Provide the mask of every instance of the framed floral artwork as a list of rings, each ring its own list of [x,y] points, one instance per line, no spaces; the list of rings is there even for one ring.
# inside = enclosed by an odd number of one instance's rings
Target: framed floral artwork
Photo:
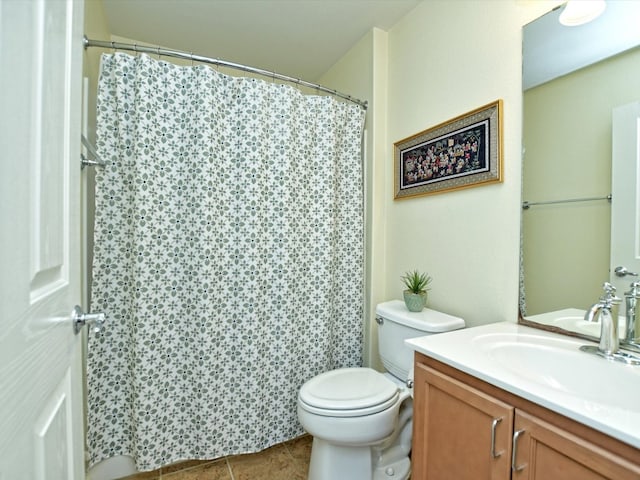
[[[394,199],[431,194],[498,182],[502,182],[502,99],[491,103],[395,143],[394,148]]]

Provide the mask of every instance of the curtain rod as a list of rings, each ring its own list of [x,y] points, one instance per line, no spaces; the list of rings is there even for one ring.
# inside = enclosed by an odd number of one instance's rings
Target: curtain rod
[[[83,43],[85,49],[89,47],[97,47],[110,49],[131,51],[185,59],[199,62],[227,67],[268,77],[307,87],[327,93],[341,98],[356,104],[367,110],[367,101],[362,101],[351,96],[323,86],[296,78],[257,68],[218,59],[202,56],[187,52],[176,50],[110,41],[104,41],[89,39],[84,35]]]

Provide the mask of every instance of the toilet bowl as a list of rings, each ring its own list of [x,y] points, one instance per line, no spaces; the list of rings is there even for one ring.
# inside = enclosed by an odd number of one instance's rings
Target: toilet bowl
[[[369,445],[385,438],[393,432],[400,403],[409,395],[404,391],[402,396],[396,384],[384,376],[369,368],[347,368],[330,371],[315,377],[300,390],[298,401],[298,416],[308,433],[339,445]]]
[[[410,463],[408,457],[410,450],[410,433],[404,436],[405,442],[401,446],[400,437],[393,432],[400,432],[404,426],[410,428],[410,415],[404,414],[403,426],[399,424],[399,411],[402,406],[407,413],[412,413],[410,402],[410,389],[393,381],[389,376],[367,368],[336,369],[313,378],[313,384],[306,384],[301,388],[298,400],[298,417],[305,430],[314,437],[308,479],[313,480],[343,479],[356,480],[390,478],[402,480],[407,478],[410,472]],[[393,437],[398,437],[395,459],[383,457],[384,446]],[[388,472],[380,476],[380,470]],[[341,399],[338,392],[344,392]],[[384,464],[380,464],[380,460],[385,460]]]
[[[407,386],[407,380],[412,379],[413,351],[403,343],[405,339],[463,328],[465,323],[462,319],[428,309],[415,313],[409,312],[402,301],[392,301],[377,305],[376,312],[380,356],[387,372],[381,373],[369,368],[344,368],[325,372],[309,380],[299,389],[297,410],[300,423],[313,438],[308,480],[406,480],[410,474],[410,459],[413,404],[411,388]]]

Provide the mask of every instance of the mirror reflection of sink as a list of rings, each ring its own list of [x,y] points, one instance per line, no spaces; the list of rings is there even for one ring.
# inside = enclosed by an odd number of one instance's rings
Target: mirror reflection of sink
[[[536,315],[528,316],[525,319],[570,331],[600,339],[600,332],[601,326],[599,322],[589,322],[584,320],[585,310],[574,308],[559,310]],[[619,318],[619,337],[624,339],[624,315]]]
[[[502,368],[519,377],[556,391],[609,407],[638,411],[638,398],[640,398],[640,367],[622,365],[579,351],[579,344],[574,340],[544,337],[536,335],[518,335],[497,333],[478,336],[471,341]]]
[[[584,320],[584,315],[580,317],[570,316],[564,316],[555,318],[552,323],[553,325],[565,330],[574,331],[578,333],[588,335],[599,338],[601,326],[599,322],[589,322]]]

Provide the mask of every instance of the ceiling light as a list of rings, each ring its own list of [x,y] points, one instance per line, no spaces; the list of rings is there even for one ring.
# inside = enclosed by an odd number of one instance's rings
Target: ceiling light
[[[560,23],[566,26],[578,26],[590,22],[602,14],[606,7],[605,0],[569,0],[566,4],[564,9],[560,15],[559,19]]]

